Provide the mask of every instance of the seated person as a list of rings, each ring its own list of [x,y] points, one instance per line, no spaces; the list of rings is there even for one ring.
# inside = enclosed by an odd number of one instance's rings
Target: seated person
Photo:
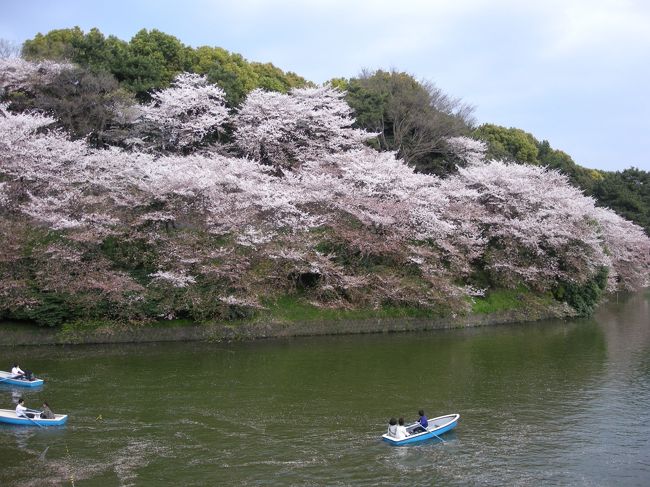
[[[389,421],[388,432],[387,432],[389,436],[396,438],[397,436],[397,421],[393,416]]]
[[[423,410],[419,410],[418,415],[419,413],[419,417],[418,421],[419,425],[413,431],[413,433],[418,433],[426,431],[428,427],[428,420]]]
[[[40,414],[40,418],[43,419],[55,419],[55,415],[50,408],[47,402],[43,402],[42,411]]]
[[[33,380],[33,376],[31,371],[23,371],[18,365],[14,363],[12,369],[13,379],[22,379],[31,381]]]
[[[34,414],[32,413],[27,412],[27,408],[24,405],[24,399],[19,399],[19,400],[15,410],[16,414],[17,417],[22,418],[34,418]]]
[[[25,374],[25,372],[17,365],[19,364],[14,363],[11,372],[12,373],[14,377],[12,378],[17,379],[24,378]]]
[[[396,434],[395,438],[398,440],[404,439],[409,436],[409,433],[408,433],[404,424],[404,418],[400,417],[398,421],[398,425],[396,429]]]

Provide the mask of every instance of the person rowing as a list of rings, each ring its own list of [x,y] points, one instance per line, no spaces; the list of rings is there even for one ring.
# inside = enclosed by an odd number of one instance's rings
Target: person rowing
[[[20,368],[18,364],[14,363],[11,372],[12,373],[14,377],[12,378],[17,379],[24,378],[25,374],[25,372]]]
[[[429,426],[429,421],[427,418],[426,414],[424,414],[424,409],[419,409],[418,413],[421,417],[417,420],[418,424],[413,431],[413,433],[423,433],[421,432],[426,431]]]
[[[31,419],[35,417],[35,413],[28,412],[28,407],[27,409],[24,405],[24,399],[20,398],[17,405],[15,410],[16,414],[17,417],[22,418],[27,418]]]
[[[31,371],[24,371],[20,368],[18,364],[14,363],[11,372],[13,375],[12,379],[18,379],[29,380],[29,381],[33,380],[32,373]]]

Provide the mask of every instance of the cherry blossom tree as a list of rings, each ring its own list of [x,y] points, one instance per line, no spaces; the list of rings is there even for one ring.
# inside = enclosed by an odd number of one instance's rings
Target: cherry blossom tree
[[[462,137],[446,141],[451,153],[464,162],[457,174],[444,179],[415,172],[393,153],[376,151],[362,144],[371,134],[353,129],[350,111],[338,92],[328,87],[296,90],[287,95],[254,91],[234,119],[234,142],[245,157],[228,154],[226,149],[188,152],[226,122],[227,114],[217,88],[193,75],[182,75],[171,89],[155,94],[153,102],[142,109],[149,124],[159,124],[164,138],[156,154],[113,147],[99,150],[52,127],[54,118],[36,113],[15,113],[0,103],[0,236],[4,253],[0,259],[0,296],[7,310],[44,310],[52,296],[85,313],[103,313],[101,303],[109,302],[112,316],[174,317],[182,313],[202,319],[218,316],[242,316],[268,294],[299,289],[318,305],[344,307],[393,304],[459,310],[468,305],[465,297],[482,293],[471,279],[476,270],[487,271],[494,286],[525,286],[546,291],[561,283],[586,283],[604,268],[609,269],[609,291],[647,286],[650,269],[650,241],[640,228],[607,209],[599,208],[558,172],[538,167],[484,161],[485,144]]]
[[[650,241],[642,228],[619,216],[611,210],[604,208],[596,208],[595,211],[598,228],[606,256],[609,262],[608,291],[634,291],[650,285]]]
[[[45,60],[38,62],[30,62],[18,57],[11,57],[7,58],[0,58],[0,90],[7,92],[22,90],[29,90],[34,84],[46,84],[63,71],[73,69],[74,65],[68,63]]]
[[[234,117],[234,139],[237,146],[247,156],[266,163],[285,168],[290,168],[325,155],[361,147],[364,141],[377,135],[351,127],[354,122],[351,109],[344,100],[344,93],[329,86],[314,88],[296,88],[285,94],[257,89],[250,93]]]
[[[225,94],[222,89],[208,82],[205,76],[188,73],[182,73],[175,78],[170,87],[153,93],[151,103],[141,107],[141,119],[152,126],[157,144],[163,150],[186,149],[202,141],[207,135],[220,131],[228,118],[228,112],[225,103]]]
[[[466,217],[476,222],[487,241],[487,247],[482,259],[498,283],[512,286],[522,282],[537,288],[549,289],[556,280],[581,283],[595,275],[600,267],[612,267],[612,278],[618,277],[618,268],[623,274],[624,278],[619,277],[621,287],[629,289],[640,286],[648,276],[648,239],[639,227],[619,217],[609,210],[597,208],[593,199],[585,196],[568,182],[568,178],[558,172],[534,166],[494,162],[459,169],[458,177],[450,178],[477,192],[464,203]],[[635,260],[636,276],[624,263]]]
[[[458,159],[467,165],[476,165],[486,161],[485,159],[488,147],[486,142],[468,137],[462,136],[455,137],[450,137],[445,140],[448,152],[454,159]]]

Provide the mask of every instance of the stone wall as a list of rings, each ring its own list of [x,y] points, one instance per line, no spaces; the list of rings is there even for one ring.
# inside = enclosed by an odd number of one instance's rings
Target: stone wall
[[[68,344],[133,343],[168,341],[239,341],[283,337],[400,332],[483,326],[509,323],[537,321],[546,319],[571,317],[575,314],[571,308],[561,303],[544,309],[520,309],[488,314],[478,314],[450,317],[435,320],[422,318],[405,318],[295,322],[289,323],[249,323],[234,325],[220,323],[171,327],[141,326],[127,326],[99,328],[92,330],[80,330],[68,331],[27,327],[20,329],[12,328],[3,330],[0,323],[0,346]]]

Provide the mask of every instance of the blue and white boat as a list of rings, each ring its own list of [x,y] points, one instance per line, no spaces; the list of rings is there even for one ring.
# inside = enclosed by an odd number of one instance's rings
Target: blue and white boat
[[[0,384],[4,384],[9,385],[25,387],[37,387],[42,386],[44,382],[42,379],[34,378],[30,381],[22,378],[20,379],[15,379],[13,374],[10,372],[0,371]]]
[[[437,437],[451,430],[457,426],[460,415],[455,413],[438,417],[428,420],[428,426],[427,431],[413,432],[421,428],[418,422],[406,426],[408,437],[398,440],[387,433],[382,435],[382,439],[396,446],[404,445],[418,442]]]
[[[14,425],[35,426],[58,426],[63,425],[67,422],[68,416],[61,414],[56,414],[54,419],[41,419],[37,413],[34,418],[17,417],[15,410],[7,409],[0,409],[0,422]]]

